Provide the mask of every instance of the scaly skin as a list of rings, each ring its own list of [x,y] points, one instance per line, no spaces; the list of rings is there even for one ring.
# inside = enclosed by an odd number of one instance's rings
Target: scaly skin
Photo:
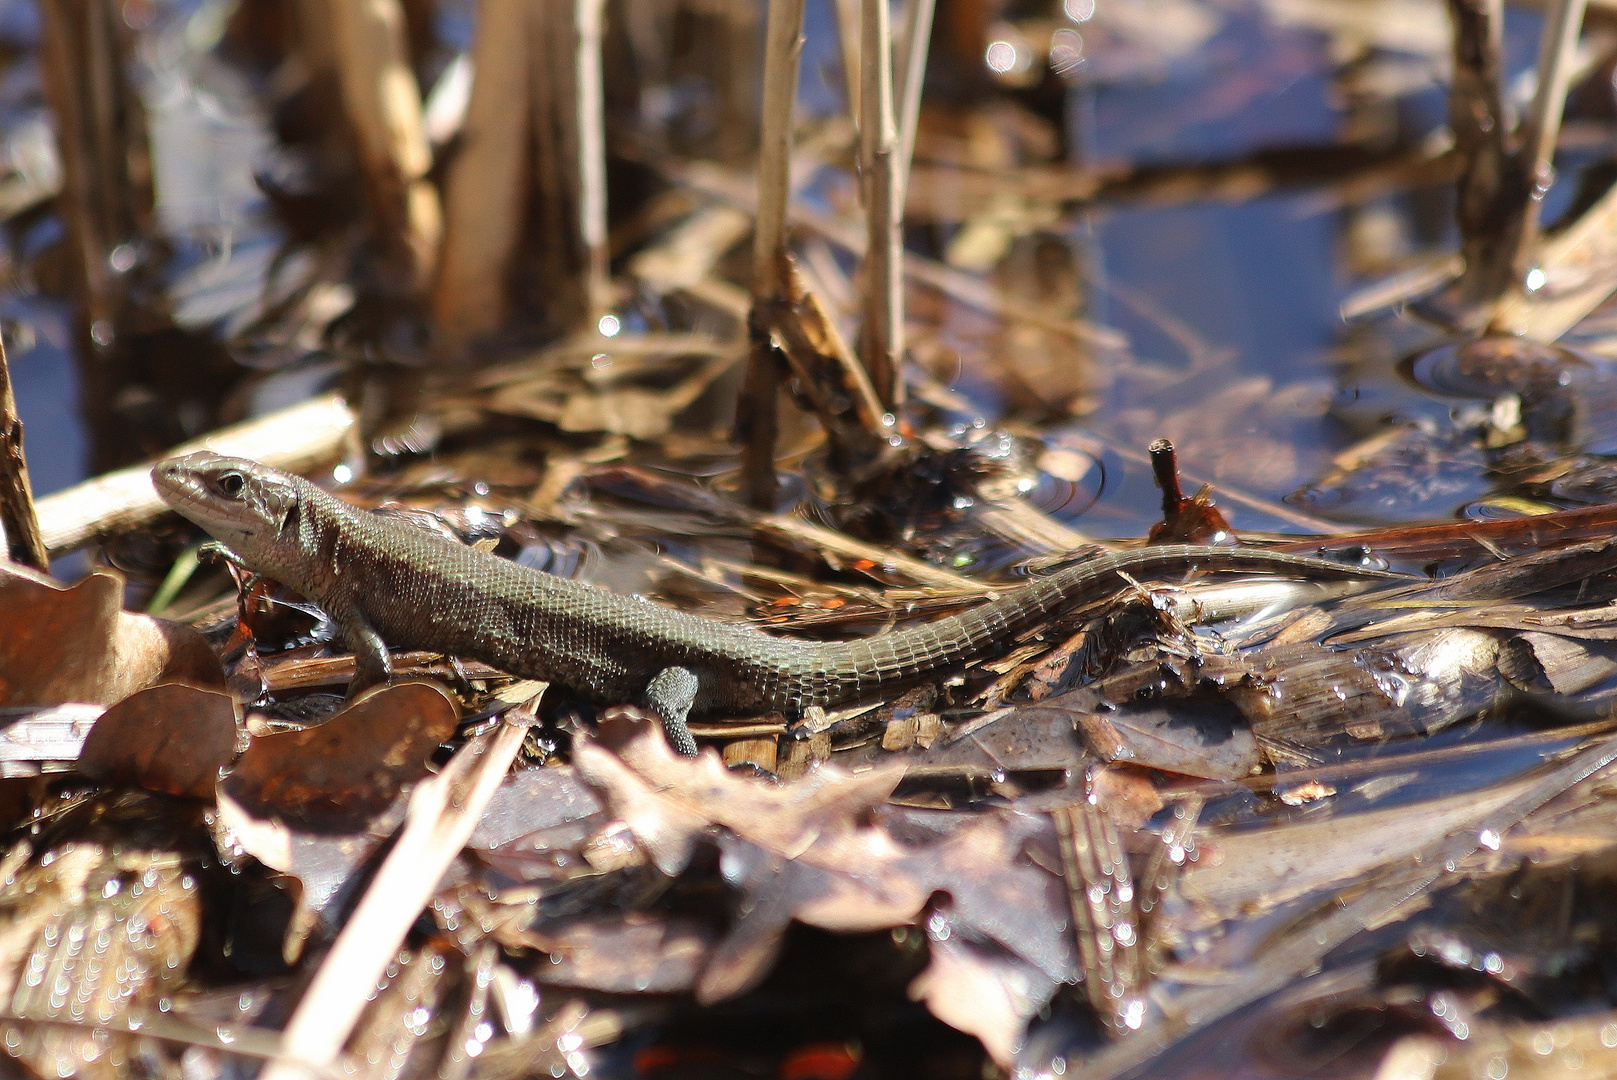
[[[794,713],[876,694],[1005,650],[1017,634],[1063,609],[1104,599],[1127,584],[1121,574],[1143,577],[1174,571],[1237,571],[1331,578],[1400,578],[1392,574],[1286,553],[1180,545],[1160,546],[1102,555],[1026,583],[963,613],[846,642],[819,642],[771,636],[749,626],[706,618],[533,570],[409,525],[352,508],[306,481],[252,461],[200,452],[157,464],[153,482],[168,505],[209,532],[247,567],[284,583],[322,605],[358,659],[358,687],[383,681],[390,670],[386,643],[474,658],[519,676],[549,680],[599,703],[641,702],[660,712],[675,748],[695,753],[685,715],[779,710]]]

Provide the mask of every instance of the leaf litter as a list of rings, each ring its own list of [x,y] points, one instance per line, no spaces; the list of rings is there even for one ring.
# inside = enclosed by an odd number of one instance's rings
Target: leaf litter
[[[690,609],[818,636],[860,633],[974,604],[1009,578],[1108,547],[1077,529],[1220,544],[1242,541],[1437,577],[1395,587],[1177,574],[1135,582],[1011,641],[990,662],[881,702],[703,723],[697,759],[674,756],[644,712],[591,706],[460,657],[400,653],[396,685],[344,702],[353,667],[321,612],[267,583],[227,582],[205,560],[163,589],[164,620],[122,610],[125,580],[99,568],[70,589],[9,564],[0,574],[0,784],[13,822],[0,887],[0,1042],[35,1075],[226,1075],[244,1061],[381,1075],[507,1076],[779,1071],[1082,1076],[1272,1069],[1421,1077],[1604,1068],[1617,1026],[1602,975],[1609,936],[1614,580],[1605,438],[1610,383],[1598,242],[1573,228],[1544,245],[1543,289],[1490,292],[1535,224],[1474,212],[1526,172],[1528,146],[1388,120],[1467,55],[1466,6],[1343,4],[1074,3],[1007,9],[965,48],[953,22],[936,36],[932,69],[971,88],[927,103],[897,195],[915,227],[902,254],[910,363],[892,400],[852,322],[882,239],[861,229],[874,160],[843,116],[801,116],[783,207],[756,191],[738,138],[764,12],[745,5],[666,4],[607,43],[634,108],[571,87],[587,29],[546,8],[500,40],[430,44],[491,81],[510,52],[535,63],[501,109],[428,97],[430,142],[413,142],[410,93],[362,115],[329,52],[288,41],[263,4],[203,5],[185,18],[121,10],[156,96],[109,83],[167,125],[192,107],[262,143],[263,175],[221,233],[160,192],[174,264],[154,238],[83,234],[82,337],[111,356],[189,356],[176,410],[144,383],[93,399],[114,426],[157,417],[128,447],[153,453],[195,432],[226,357],[259,373],[242,394],[282,400],[343,368],[363,428],[312,456],[352,501],[527,563]],[[1392,275],[1343,305],[1358,317],[1413,299],[1424,314],[1350,326],[1334,380],[1261,372],[1150,289],[1093,274],[1072,239],[1118,208],[1254,200],[1293,189],[1342,209],[1348,265]],[[1263,102],[1316,71],[1329,71],[1356,134],[1326,148],[1264,144]],[[613,228],[589,218],[588,171],[558,168],[596,107],[610,113]],[[188,538],[94,526],[138,601]],[[1415,246],[1425,222],[1388,192],[1457,183],[1465,259]],[[145,230],[139,182],[61,188],[70,224]],[[1609,28],[1590,18],[1563,147],[1610,123],[1593,101],[1613,48]],[[776,212],[793,251],[773,295],[749,280],[743,243]],[[786,497],[758,499],[728,439],[767,426]],[[1158,147],[1212,123],[1236,132],[1234,161],[1161,160]],[[1499,73],[1460,63],[1451,105],[1507,119]],[[456,208],[456,189],[537,211],[481,239]],[[1137,483],[1155,463],[1163,520],[1102,498],[1108,469]],[[1123,149],[1117,161],[1067,154],[1074,101]],[[51,94],[86,84],[75,62],[121,69],[89,39],[50,62]],[[11,134],[20,209],[62,186]],[[68,175],[120,176],[150,150],[132,145],[86,164],[60,149]],[[448,240],[432,294],[418,291],[441,185]],[[1130,92],[1177,103],[1118,126],[1113,104]],[[1333,456],[1315,429],[1329,420],[1356,442]],[[534,163],[478,157],[531,139]],[[772,397],[749,412],[745,395],[762,370]],[[1332,534],[1304,539],[1255,535],[1276,526]],[[1471,521],[1388,526],[1461,510]],[[488,127],[542,112],[532,132]],[[479,257],[500,272],[464,288]]]

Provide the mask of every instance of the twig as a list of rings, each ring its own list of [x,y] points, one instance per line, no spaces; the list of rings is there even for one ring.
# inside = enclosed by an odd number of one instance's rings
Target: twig
[[[355,416],[337,394],[329,394],[213,433],[170,450],[170,456],[202,449],[259,460],[285,470],[306,473],[341,459],[354,429]],[[37,501],[40,534],[47,553],[54,557],[76,549],[100,535],[139,528],[168,510],[151,486],[150,465],[140,465],[108,473]]]
[[[1547,6],[1546,21],[1542,31],[1537,67],[1538,81],[1531,109],[1523,124],[1522,159],[1528,190],[1521,224],[1509,264],[1514,273],[1514,283],[1518,289],[1537,258],[1542,196],[1553,182],[1553,153],[1557,142],[1587,0],[1553,0]]]
[[[23,425],[16,408],[4,346],[0,341],[0,526],[4,531],[10,560],[49,573],[49,564],[32,496],[23,443]]]
[[[762,369],[778,363],[762,311],[785,296],[787,274],[786,217],[790,194],[790,165],[797,78],[801,53],[804,0],[775,0],[770,4],[766,34],[764,82],[753,269],[753,346],[744,385],[747,391],[739,396],[736,433],[741,439],[741,486],[749,504],[759,510],[773,510],[777,482],[774,470],[776,427],[774,413],[779,373]]]
[[[577,33],[575,71],[575,102],[577,111],[579,184],[579,229],[585,259],[584,284],[586,316],[591,327],[597,325],[610,308],[608,253],[604,95],[602,64],[602,16],[604,0],[575,0],[575,21]]]
[[[281,1051],[286,1058],[320,1067],[333,1064],[380,979],[452,861],[457,857],[520,749],[537,705],[537,697],[517,707],[491,738],[475,740],[462,747],[439,775],[421,783],[411,797],[408,815],[398,839],[313,978],[283,1032]],[[260,1074],[265,1080],[297,1080],[301,1067],[278,1062]]]
[[[891,27],[887,0],[862,0],[860,151],[867,230],[864,270],[864,305],[860,355],[879,400],[889,412],[895,412],[902,402],[903,390],[900,374],[903,348],[903,287],[900,226],[901,204],[894,159],[897,142],[893,104]]]

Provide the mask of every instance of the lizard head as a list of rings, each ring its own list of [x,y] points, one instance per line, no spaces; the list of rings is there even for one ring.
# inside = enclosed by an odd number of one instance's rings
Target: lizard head
[[[300,503],[311,486],[305,481],[251,460],[201,451],[159,462],[152,470],[153,485],[169,507],[194,522],[256,570],[275,576],[296,562]],[[277,557],[285,551],[291,560]]]

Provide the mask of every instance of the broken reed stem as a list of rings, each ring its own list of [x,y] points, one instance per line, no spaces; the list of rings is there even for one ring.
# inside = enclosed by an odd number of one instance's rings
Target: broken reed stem
[[[1587,0],[1551,0],[1547,7],[1537,62],[1538,83],[1529,114],[1524,120],[1521,159],[1527,183],[1527,202],[1510,262],[1516,287],[1520,287],[1537,260],[1542,196],[1554,180],[1553,155],[1559,133]]]
[[[373,219],[381,240],[398,264],[406,291],[424,293],[435,272],[443,230],[443,210],[435,187],[426,179],[433,160],[423,126],[420,95],[410,64],[405,11],[399,0],[304,0],[306,30],[322,26],[330,35],[329,46],[310,41],[315,62],[333,63],[345,113],[360,149]]]
[[[878,397],[886,410],[895,413],[902,400],[902,382],[898,374],[903,350],[903,293],[899,194],[894,157],[897,145],[892,86],[892,35],[887,0],[862,0],[861,73],[859,143],[867,227],[864,302],[860,355]]]
[[[1506,140],[1510,127],[1505,104],[1501,29],[1503,0],[1449,0],[1453,58],[1453,80],[1449,91],[1448,114],[1462,168],[1457,184],[1456,219],[1460,234],[1464,266],[1460,301],[1465,308],[1490,303],[1509,288],[1509,254],[1515,244],[1506,233],[1515,234],[1521,219],[1519,201],[1525,190]]]
[[[774,466],[774,450],[778,437],[778,402],[780,386],[780,361],[770,331],[762,317],[764,308],[757,306],[748,320],[750,347],[749,360],[737,398],[736,415],[732,438],[741,447],[740,476],[740,497],[746,506],[767,512],[774,510],[778,488],[778,482]]]
[[[13,561],[49,573],[49,564],[32,496],[23,444],[23,425],[16,408],[3,341],[0,343],[0,527],[4,530],[9,558]]]
[[[758,206],[755,232],[753,294],[755,301],[769,301],[785,294],[786,224],[790,191],[790,166],[796,90],[801,50],[804,0],[774,0],[770,4],[766,35],[760,154],[758,170]]]
[[[845,84],[846,101],[849,119],[856,124],[860,115],[861,101],[860,83],[861,77],[861,0],[836,0],[834,4]]]
[[[742,391],[737,400],[736,436],[741,442],[741,487],[747,504],[764,511],[773,510],[777,483],[774,466],[779,375],[766,312],[786,294],[788,268],[787,213],[791,190],[790,160],[805,0],[771,0],[767,22],[758,180],[758,204],[755,226],[751,317],[752,349]]]
[[[906,9],[902,45],[903,55],[894,94],[897,103],[899,140],[895,173],[898,206],[903,208],[913,154],[935,10],[935,0],[909,0]]]
[[[577,47],[575,73],[579,155],[579,230],[585,258],[584,281],[585,306],[590,327],[596,327],[611,308],[608,256],[604,92],[602,61],[602,17],[605,0],[575,0]]]
[[[530,7],[522,0],[480,0],[471,58],[475,75],[462,132],[460,151],[449,160],[445,188],[445,236],[432,301],[432,320],[449,356],[463,356],[473,341],[496,330],[507,316],[507,275],[521,236],[525,200],[533,180],[530,141],[534,120],[529,83]]]

